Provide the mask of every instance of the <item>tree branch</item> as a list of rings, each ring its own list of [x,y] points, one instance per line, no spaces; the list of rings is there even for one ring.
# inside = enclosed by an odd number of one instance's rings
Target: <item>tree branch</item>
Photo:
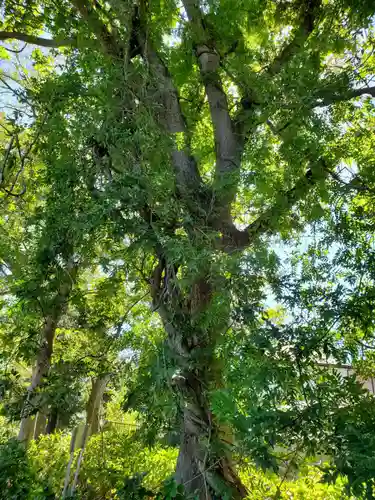
[[[113,26],[111,32],[106,25],[98,15],[96,11],[92,7],[86,0],[71,0],[72,5],[73,5],[92,29],[107,54],[116,57],[122,57],[125,51],[120,39],[117,39],[115,35],[116,31]]]
[[[49,48],[55,48],[63,46],[76,46],[76,39],[72,38],[72,39],[59,40],[49,39],[45,38],[18,32],[12,32],[0,31],[0,41],[13,40],[17,40],[36,45]]]
[[[312,107],[319,107],[328,106],[337,102],[347,101],[356,98],[366,95],[371,96],[375,98],[375,87],[366,87],[359,89],[351,89],[345,92],[339,93],[332,91],[327,92],[326,90],[322,90],[315,93],[314,96],[317,100]]]
[[[264,212],[243,231],[236,230],[229,234],[224,242],[224,246],[227,251],[231,251],[242,250],[251,245],[255,239],[262,235],[276,230],[279,225],[280,218],[288,212],[296,203],[305,198],[311,189],[320,181],[326,178],[328,174],[323,157],[309,168],[290,190],[282,192],[278,194],[276,203],[270,207]]]
[[[301,48],[315,27],[318,14],[321,4],[321,0],[305,0],[301,6],[301,12],[300,25],[296,30],[292,39],[282,50],[272,63],[267,67],[266,72],[268,75],[273,76],[280,72],[282,68],[286,65]]]
[[[280,218],[284,215],[299,201],[306,197],[309,192],[318,182],[327,178],[332,173],[322,156],[316,161],[310,160],[310,167],[291,189],[278,194],[276,203],[259,215],[257,219],[247,226],[245,230],[241,231],[236,228],[223,237],[223,244],[226,251],[231,251],[242,250],[252,244],[255,239],[263,234],[276,230],[279,225]],[[278,130],[270,120],[266,120],[268,125],[274,134],[283,140],[283,134]]]
[[[229,213],[229,206],[235,197],[239,174],[243,146],[243,142],[237,134],[229,112],[227,97],[223,87],[219,73],[220,63],[220,56],[215,49],[212,37],[206,31],[201,12],[194,0],[182,0],[193,30],[194,36],[197,43],[195,49],[196,56],[199,64],[201,77],[204,84],[210,110],[211,118],[214,130],[216,157],[215,185],[217,202],[220,207]]]
[[[175,171],[177,188],[180,194],[185,200],[189,200],[194,192],[193,204],[197,205],[197,196],[203,187],[203,182],[200,176],[196,162],[190,151],[189,139],[186,124],[179,101],[179,97],[167,67],[153,47],[152,41],[147,36],[147,31],[138,11],[136,10],[133,20],[133,35],[138,43],[139,50],[142,57],[147,63],[155,79],[158,90],[158,97],[162,103],[158,115],[158,121],[172,137],[173,142],[172,153],[172,163]],[[138,51],[133,49],[131,52],[131,56],[137,55]],[[134,44],[134,40],[129,41]],[[194,207],[196,212],[197,206]]]

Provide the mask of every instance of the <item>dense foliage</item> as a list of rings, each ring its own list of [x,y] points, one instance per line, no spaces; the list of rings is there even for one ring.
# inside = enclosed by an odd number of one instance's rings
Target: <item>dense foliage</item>
[[[0,499],[105,498],[225,498],[373,498],[375,485],[375,402],[369,387],[375,375],[375,250],[374,246],[375,166],[374,4],[365,0],[237,0],[61,0],[1,1],[0,87],[3,110],[0,116],[0,414]]]

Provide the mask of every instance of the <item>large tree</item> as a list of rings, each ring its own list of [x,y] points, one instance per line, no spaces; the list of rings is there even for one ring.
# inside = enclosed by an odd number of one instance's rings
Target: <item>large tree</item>
[[[222,1],[144,2],[73,0],[58,3],[25,1],[23,5],[5,2],[1,40],[15,40],[53,49],[52,54],[59,58],[58,47],[64,55],[63,70],[48,74],[37,81],[30,95],[40,113],[46,110],[40,149],[55,180],[62,165],[74,165],[74,179],[66,179],[66,186],[73,191],[83,184],[92,198],[87,216],[90,223],[83,230],[111,221],[113,241],[125,240],[128,248],[123,258],[132,260],[135,279],[148,282],[154,310],[158,313],[166,331],[166,349],[174,369],[168,385],[177,398],[181,412],[181,439],[175,479],[192,492],[198,490],[202,498],[213,498],[216,492],[229,489],[233,498],[247,495],[236,473],[229,451],[234,441],[228,430],[221,427],[211,410],[210,393],[226,386],[222,348],[231,325],[231,305],[241,276],[251,256],[261,252],[270,233],[290,236],[324,213],[324,205],[342,180],[336,168],[349,156],[344,147],[337,147],[346,125],[345,110],[352,109],[354,100],[359,111],[375,93],[370,83],[373,70],[371,2],[340,1],[300,0],[285,2],[245,0],[238,2]],[[256,302],[268,278],[247,275],[249,295]],[[64,196],[64,179],[62,175],[60,196]]]

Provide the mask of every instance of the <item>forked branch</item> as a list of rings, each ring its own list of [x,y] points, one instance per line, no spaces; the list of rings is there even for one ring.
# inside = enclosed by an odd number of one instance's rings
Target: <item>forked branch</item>
[[[196,162],[190,151],[188,133],[184,116],[180,104],[178,93],[166,65],[154,48],[152,41],[147,35],[146,20],[142,18],[137,9],[133,19],[133,34],[131,42],[134,44],[134,39],[137,41],[141,57],[145,60],[149,67],[154,78],[158,91],[154,99],[160,99],[160,110],[158,116],[158,120],[171,136],[174,143],[172,149],[172,161],[175,172],[176,180],[176,185],[180,194],[187,202],[193,193],[195,196],[202,190],[203,184]],[[196,200],[193,199],[193,204],[197,205]],[[138,53],[138,51],[133,51],[133,53]]]
[[[122,46],[121,39],[115,37],[116,31],[112,26],[112,31],[109,30],[107,26],[99,16],[97,12],[93,9],[92,4],[86,0],[70,0],[73,6],[80,14],[86,22],[101,44],[105,52],[109,55],[116,57],[121,57],[124,53],[124,47]]]

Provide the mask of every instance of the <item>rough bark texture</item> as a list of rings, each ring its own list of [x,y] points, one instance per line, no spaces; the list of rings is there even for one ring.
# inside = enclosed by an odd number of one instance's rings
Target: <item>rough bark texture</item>
[[[199,498],[204,499],[218,498],[217,494],[229,494],[232,499],[243,498],[247,495],[247,491],[237,475],[230,458],[229,449],[225,450],[224,444],[220,443],[219,428],[212,419],[208,400],[201,382],[197,380],[196,374],[186,374],[185,380],[180,381],[181,385],[179,389],[184,402],[181,439],[180,447],[175,476],[177,482],[183,484],[187,493],[194,493],[198,492]]]
[[[181,369],[172,377],[172,384],[181,401],[181,441],[175,476],[178,483],[184,484],[186,492],[199,495],[202,499],[217,498],[223,488],[234,498],[242,498],[246,496],[246,490],[239,479],[231,462],[228,446],[221,441],[220,429],[212,418],[208,396],[209,390],[221,385],[221,372],[214,356],[214,349],[217,341],[228,325],[225,321],[219,331],[207,331],[199,326],[199,316],[205,313],[211,302],[214,292],[208,276],[203,275],[196,279],[187,297],[178,288],[172,266],[167,265],[167,258],[164,254],[154,271],[151,291],[155,308],[159,313],[168,336],[167,342]]]

